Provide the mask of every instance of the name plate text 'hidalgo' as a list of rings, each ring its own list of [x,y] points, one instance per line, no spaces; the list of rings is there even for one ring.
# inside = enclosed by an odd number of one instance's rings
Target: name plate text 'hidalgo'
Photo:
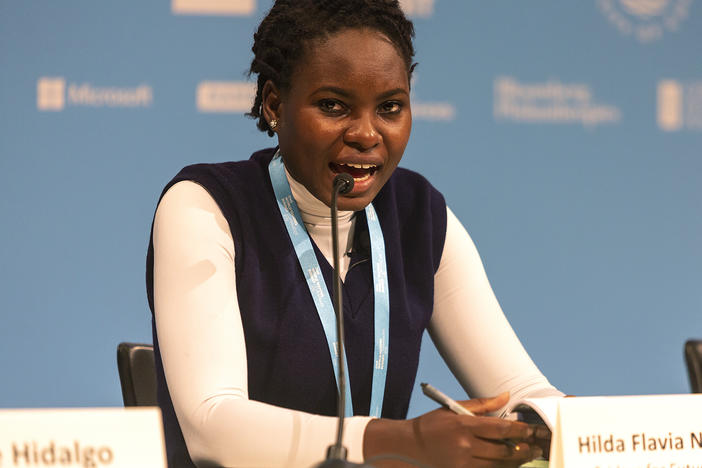
[[[702,468],[702,394],[692,395],[627,396],[565,398],[559,402],[556,425],[552,440],[550,460],[550,468]]]
[[[160,411],[156,408],[110,408],[86,409],[32,409],[0,410],[0,468],[31,467],[131,468],[148,467],[166,468],[163,432]]]

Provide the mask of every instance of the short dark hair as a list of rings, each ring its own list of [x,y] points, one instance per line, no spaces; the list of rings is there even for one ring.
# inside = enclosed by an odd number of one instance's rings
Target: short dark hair
[[[273,6],[261,23],[255,33],[252,49],[254,55],[248,75],[258,75],[256,97],[249,116],[257,120],[257,127],[271,136],[274,134],[262,114],[262,94],[265,83],[270,79],[282,92],[289,89],[292,74],[296,65],[303,56],[306,46],[311,40],[326,37],[345,29],[367,28],[377,30],[386,36],[395,45],[406,64],[409,78],[414,67],[412,60],[414,55],[414,28],[412,22],[406,18],[397,0],[276,0]]]

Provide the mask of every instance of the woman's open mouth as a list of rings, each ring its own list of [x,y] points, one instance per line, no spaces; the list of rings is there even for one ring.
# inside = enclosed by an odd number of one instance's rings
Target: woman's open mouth
[[[354,163],[342,163],[344,164],[329,163],[330,169],[335,173],[347,173],[353,177],[356,183],[364,181],[368,179],[378,170],[379,166],[374,164]]]

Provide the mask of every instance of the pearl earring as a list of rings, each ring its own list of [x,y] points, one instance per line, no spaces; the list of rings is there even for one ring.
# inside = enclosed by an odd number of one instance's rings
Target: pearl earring
[[[275,130],[278,125],[278,123],[277,119],[272,119],[269,123],[271,130]]]

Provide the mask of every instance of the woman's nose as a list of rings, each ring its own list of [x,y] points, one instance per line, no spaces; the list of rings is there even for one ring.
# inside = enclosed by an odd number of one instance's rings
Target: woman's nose
[[[381,141],[381,135],[376,127],[374,120],[375,116],[364,113],[351,121],[350,125],[345,132],[344,139],[347,144],[361,151],[366,151],[371,149],[378,145]]]

